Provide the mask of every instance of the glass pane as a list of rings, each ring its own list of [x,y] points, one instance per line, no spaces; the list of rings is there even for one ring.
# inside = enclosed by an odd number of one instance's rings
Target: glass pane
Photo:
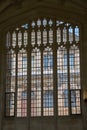
[[[45,28],[43,31],[43,44],[46,45],[47,43],[47,32]]]
[[[37,32],[37,43],[39,47],[41,44],[41,31],[39,29]]]
[[[64,45],[67,41],[67,31],[66,27],[64,27],[63,32],[63,39]]]
[[[31,116],[41,116],[41,54],[39,49],[35,48],[35,50],[34,48],[31,54],[31,62],[32,60],[31,65]]]
[[[49,31],[49,43],[52,44],[53,42],[53,30],[51,28]]]
[[[35,32],[36,31],[32,30],[31,35],[31,45],[34,46],[35,44]]]
[[[53,54],[52,50],[48,47],[46,48],[45,49],[43,53],[43,115],[46,116],[52,116],[54,113],[53,97]]]
[[[69,54],[69,59],[70,73],[70,88],[73,89],[81,89],[80,82],[80,61],[79,57],[80,59],[79,55],[79,51],[78,47],[74,46],[73,45],[70,49]]]
[[[5,113],[6,111],[5,115],[8,116],[15,116],[14,107],[15,107],[14,98],[14,93],[12,92],[7,92],[5,96],[6,106],[5,105],[6,109]]]
[[[69,42],[72,43],[73,41],[73,28],[71,26],[69,29]]]
[[[60,44],[61,40],[61,31],[59,27],[57,30],[57,43]]]
[[[80,114],[81,113],[80,106],[80,91],[81,87],[80,82],[80,62],[79,55],[79,51],[78,47],[74,45],[74,46],[71,47],[69,53],[69,57],[70,71],[70,82],[71,96],[71,110],[72,114]],[[72,53],[73,56],[71,56]]]
[[[22,35],[21,31],[19,31],[18,36],[18,46],[21,47],[22,43]]]
[[[6,76],[6,92],[15,92],[15,88],[16,80],[15,82],[16,68],[16,53],[15,55],[14,51],[10,50],[7,54],[7,58],[6,67],[6,73],[7,71]]]
[[[79,41],[79,34],[80,36],[79,32],[80,34],[79,29],[77,25],[75,28],[75,40],[77,44]]]
[[[28,32],[26,30],[24,33],[24,45],[25,47],[28,43]]]
[[[9,48],[11,43],[11,35],[9,31],[6,36],[6,47]]]
[[[80,98],[80,90],[71,90],[71,113],[74,114],[81,114],[81,109],[80,104],[81,106],[80,101],[81,103]]]
[[[17,33],[13,32],[12,37],[12,47],[15,48],[16,46],[16,34]]]
[[[67,57],[67,52],[66,48],[62,47],[59,47],[57,51],[57,79],[58,89],[57,87],[58,93],[58,115],[60,116],[69,115],[69,111],[68,113],[69,110],[68,97],[68,73],[67,66],[68,62]]]
[[[27,115],[27,54],[25,50],[20,50],[20,52],[18,54],[18,61],[17,76],[17,117],[26,117]]]

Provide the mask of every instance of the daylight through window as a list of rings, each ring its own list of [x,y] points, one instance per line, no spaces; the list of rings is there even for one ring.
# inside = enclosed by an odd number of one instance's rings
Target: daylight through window
[[[46,19],[45,18],[42,20],[38,19],[37,21],[32,21],[31,23],[25,24],[12,30],[12,29],[7,32],[6,39],[6,77],[5,106],[5,116],[27,117],[28,116],[34,117],[39,116],[54,116],[56,110],[57,116],[68,116],[74,114],[81,114],[81,94],[80,71],[80,48],[79,50],[80,42],[80,30],[78,26],[77,25],[73,25],[67,22],[67,23],[58,20]],[[31,113],[28,115],[29,111]]]

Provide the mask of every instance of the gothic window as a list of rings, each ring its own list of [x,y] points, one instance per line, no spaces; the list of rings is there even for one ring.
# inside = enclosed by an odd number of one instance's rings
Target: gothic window
[[[14,29],[14,28],[9,29],[8,33],[6,35],[6,77],[5,100],[5,116],[26,117],[55,116],[55,113],[57,113],[57,116],[69,116],[74,114],[79,115],[77,114],[81,114],[81,84],[80,79],[81,81],[80,74],[80,28],[76,25],[68,23],[63,21],[43,18],[43,19],[34,20],[27,23],[19,26]]]

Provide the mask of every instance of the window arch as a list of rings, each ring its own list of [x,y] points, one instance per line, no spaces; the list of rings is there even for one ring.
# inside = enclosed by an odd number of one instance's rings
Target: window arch
[[[10,29],[8,32],[6,36],[6,83],[5,100],[6,104],[5,109],[5,115],[8,116],[25,117],[29,116],[33,117],[40,116],[55,116],[55,110],[57,114],[58,112],[58,116],[68,116],[74,114],[81,114],[81,94],[80,71],[80,48],[79,50],[80,44],[80,30],[78,26],[65,22],[58,20],[48,19],[44,18],[41,20],[39,19],[28,24],[25,24],[10,31]],[[30,114],[28,116],[28,112],[29,110]]]

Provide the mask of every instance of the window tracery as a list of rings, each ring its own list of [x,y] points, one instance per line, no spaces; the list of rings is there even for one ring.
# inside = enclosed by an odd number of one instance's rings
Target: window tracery
[[[81,114],[81,94],[80,71],[80,48],[79,50],[80,42],[80,31],[78,26],[77,25],[73,25],[67,22],[68,23],[66,23],[62,21],[49,19],[44,18],[43,20],[39,19],[35,21],[35,20],[28,24],[28,23],[20,26],[13,30],[9,30],[6,36],[6,89],[5,96],[6,102],[5,115],[8,116],[27,117],[28,115],[28,110],[30,107],[31,113],[31,117],[40,116],[54,116],[54,110],[56,109],[58,114],[58,116],[68,116],[72,114]],[[57,99],[56,100],[54,94],[56,94]],[[55,102],[57,103],[56,106],[57,108],[55,108]],[[55,85],[55,81],[57,85],[56,87]],[[55,91],[55,87],[57,91],[56,93]],[[30,98],[30,100],[27,99]],[[30,104],[30,106],[27,105]]]

